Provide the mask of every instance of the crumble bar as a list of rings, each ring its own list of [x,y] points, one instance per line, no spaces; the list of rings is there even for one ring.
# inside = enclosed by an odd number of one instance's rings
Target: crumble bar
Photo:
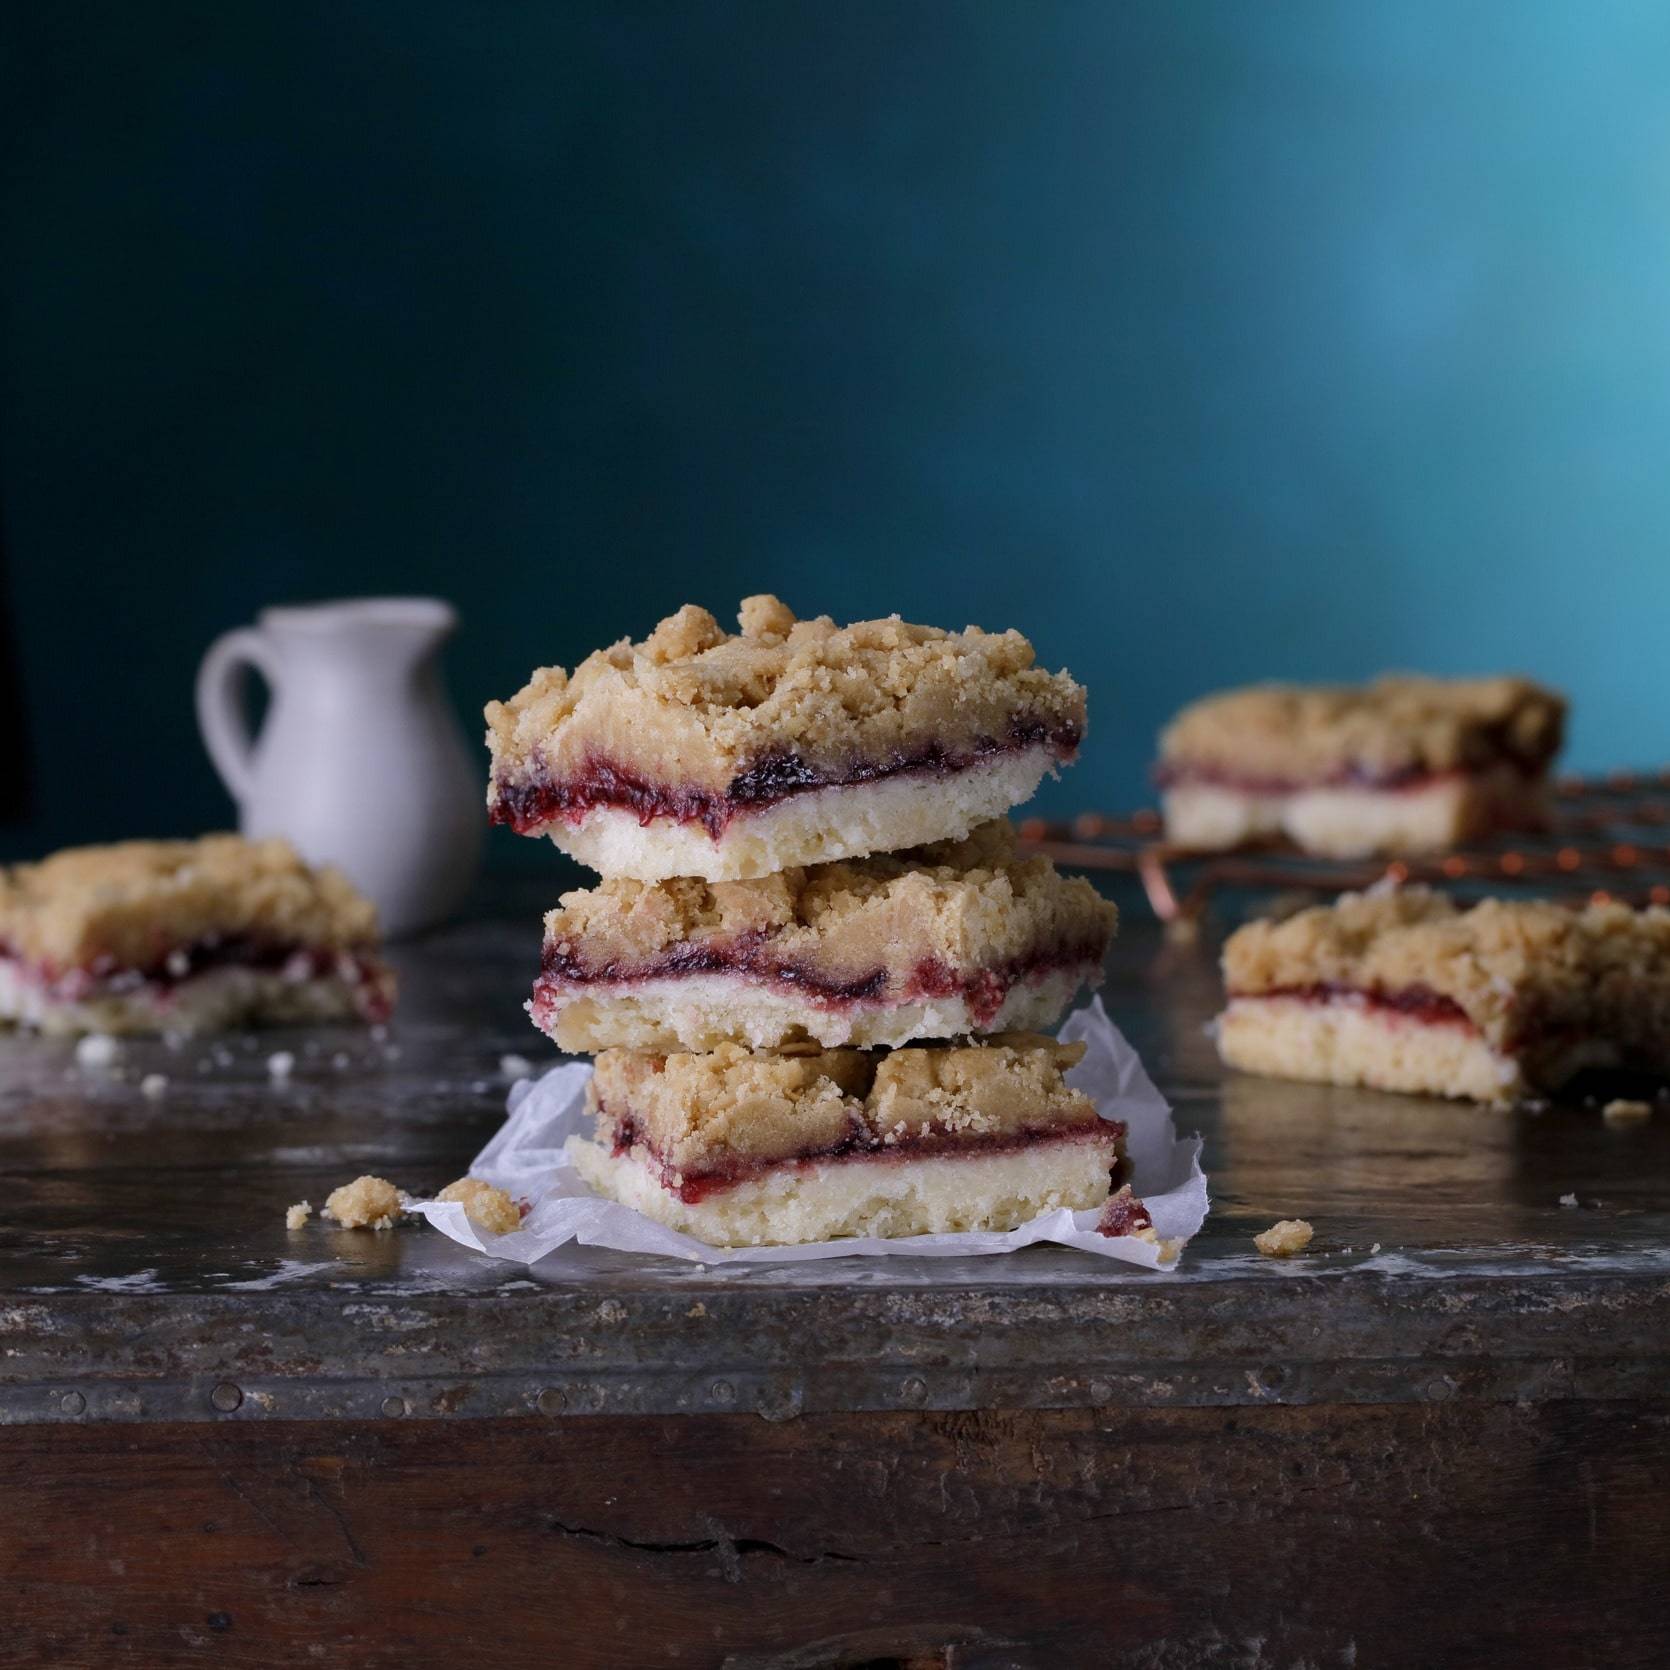
[[[0,871],[0,1016],[54,1033],[194,1032],[243,1024],[387,1018],[394,998],[393,975],[378,957],[375,909],[333,868],[309,868],[283,840],[250,841],[236,835],[212,835],[195,840],[138,841],[65,850],[41,861]]]
[[[543,969],[528,1007],[535,1023],[564,1050],[590,1052],[612,1047],[705,1051],[727,1042],[766,1048],[812,1039],[824,1045],[880,1046],[972,1033],[1044,1029],[1054,1026],[1082,983],[1096,984],[1118,914],[1083,878],[1063,878],[1044,858],[1017,859],[1012,826],[999,819],[958,842],[787,871],[759,880],[711,883],[689,878],[650,883],[612,879],[591,890],[569,893],[546,918]]]
[[[1495,1101],[1558,1085],[1586,1067],[1631,1067],[1653,1072],[1670,1071],[1670,911],[1604,902],[1576,910],[1545,902],[1488,899],[1464,911],[1442,893],[1412,889],[1342,896],[1334,905],[1310,908],[1280,923],[1254,922],[1232,934],[1222,956],[1228,1004],[1217,1025],[1220,1054],[1231,1067],[1277,1076]]]
[[[1046,772],[1074,759],[1085,730],[1085,693],[1069,676],[1036,668],[1032,647],[1019,632],[945,631],[888,618],[838,628],[827,616],[801,622],[777,598],[744,599],[737,634],[727,634],[706,610],[687,604],[639,644],[623,641],[588,657],[573,673],[543,667],[512,700],[487,705],[490,816],[524,834],[541,835],[607,876],[650,881],[689,875],[713,881],[756,878],[795,866],[955,839],[1030,796]]]
[[[566,1150],[590,1187],[680,1231],[717,1245],[791,1244],[833,1238],[1010,1229],[1052,1208],[1102,1208],[1124,1167],[1123,1125],[1101,1119],[1092,1103],[1062,1079],[1084,1049],[1028,1033],[968,1046],[912,1045],[886,1052],[811,1048],[766,1055],[728,1044],[706,1055],[610,1050],[599,1056],[589,1093],[597,1124],[597,1140],[569,1137]],[[1140,1208],[1126,1232],[1153,1234]]]
[[[1282,834],[1307,851],[1336,857],[1445,848],[1496,829],[1534,826],[1546,820],[1548,767],[1561,745],[1566,703],[1555,693],[1520,677],[1450,680],[1396,675],[1362,687],[1258,686],[1209,697],[1185,709],[1162,734],[1159,775],[1168,840],[1197,849],[1218,850]]]

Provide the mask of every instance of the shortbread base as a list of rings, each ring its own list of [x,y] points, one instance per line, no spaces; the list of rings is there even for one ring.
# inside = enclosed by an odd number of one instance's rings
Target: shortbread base
[[[1294,997],[1233,997],[1217,1023],[1217,1044],[1224,1063],[1239,1070],[1270,1076],[1491,1102],[1512,1099],[1526,1089],[1521,1063],[1496,1051],[1481,1034],[1462,1024],[1425,1022],[1349,996],[1323,1003]]]
[[[917,1040],[1003,1032],[1052,1030],[1082,984],[1100,979],[1099,964],[1053,970],[1037,980],[1017,980],[994,1015],[978,1023],[963,996],[885,1006],[856,1002],[822,1008],[791,991],[722,975],[696,975],[582,989],[541,1020],[537,1002],[525,1005],[535,1024],[567,1052],[593,1054],[609,1048],[707,1052],[729,1042],[767,1050],[810,1040],[827,1047],[892,1048]]]
[[[0,959],[0,1019],[60,1037],[93,1032],[117,1034],[207,1033],[251,1025],[284,1025],[363,1020],[365,1016],[363,989],[335,975],[286,980],[280,971],[231,966],[215,968],[174,984],[142,983],[123,991],[105,991],[74,1000],[58,998],[27,975],[14,959]]]
[[[564,1149],[590,1188],[669,1227],[716,1246],[784,1245],[863,1236],[895,1238],[934,1233],[1010,1230],[1060,1206],[1078,1210],[1101,1207],[1110,1195],[1112,1169],[1118,1158],[1118,1138],[1111,1128],[1107,1140],[1045,1140],[997,1153],[915,1159],[888,1157],[786,1163],[690,1204],[662,1186],[633,1151],[616,1155],[599,1142],[571,1135]]]
[[[699,823],[657,819],[643,824],[636,813],[612,807],[593,807],[575,821],[548,824],[543,832],[563,851],[606,876],[652,882],[687,875],[710,881],[751,880],[788,868],[965,838],[977,825],[1030,798],[1046,773],[1059,763],[1049,748],[1040,745],[994,755],[947,775],[912,772],[864,783],[809,790],[757,811],[739,811],[717,838]]]
[[[1320,786],[1283,793],[1254,792],[1212,782],[1179,782],[1164,792],[1163,805],[1166,837],[1171,843],[1200,850],[1223,850],[1283,835],[1307,852],[1341,858],[1445,849],[1496,828],[1534,826],[1547,818],[1547,783],[1506,766],[1483,772],[1445,775],[1420,785],[1394,789],[1345,784]]]

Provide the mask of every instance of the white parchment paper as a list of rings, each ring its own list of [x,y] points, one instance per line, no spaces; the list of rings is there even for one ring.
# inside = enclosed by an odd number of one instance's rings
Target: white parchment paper
[[[1200,1229],[1208,1208],[1207,1182],[1200,1165],[1201,1138],[1177,1136],[1170,1112],[1136,1054],[1097,1001],[1069,1017],[1059,1036],[1088,1045],[1085,1057],[1068,1075],[1068,1082],[1091,1097],[1104,1117],[1126,1121],[1133,1190],[1148,1209],[1161,1244],[1133,1236],[1108,1237],[1096,1232],[1098,1211],[1057,1209],[1006,1233],[952,1233],[893,1239],[851,1238],[791,1246],[718,1248],[663,1226],[631,1208],[597,1195],[587,1186],[562,1150],[568,1135],[591,1133],[584,1097],[591,1066],[573,1062],[511,1087],[508,1120],[472,1163],[468,1173],[500,1187],[530,1207],[519,1230],[496,1236],[471,1222],[459,1202],[414,1201],[411,1208],[456,1242],[493,1256],[530,1265],[569,1241],[704,1263],[784,1263],[841,1257],[945,1257],[1001,1253],[1046,1240],[1152,1268],[1171,1268],[1185,1243]]]

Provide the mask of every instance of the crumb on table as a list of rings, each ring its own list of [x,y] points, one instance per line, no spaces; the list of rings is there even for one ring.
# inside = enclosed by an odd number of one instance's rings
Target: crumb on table
[[[1255,1246],[1264,1255],[1277,1258],[1289,1257],[1302,1252],[1309,1246],[1314,1234],[1313,1226],[1306,1220],[1281,1220],[1253,1238]]]
[[[302,1227],[312,1215],[311,1204],[305,1200],[288,1207],[285,1216],[285,1225],[288,1230],[296,1230]]]
[[[1578,1207],[1579,1201],[1575,1192],[1570,1192],[1559,1197],[1559,1207],[1571,1209]]]
[[[497,1234],[509,1233],[521,1226],[521,1213],[515,1201],[506,1191],[474,1177],[465,1177],[446,1186],[437,1197],[439,1201],[461,1203],[464,1207],[468,1218],[480,1227]]]
[[[391,1182],[373,1175],[363,1175],[331,1192],[324,1205],[323,1214],[347,1228],[369,1227],[376,1230],[388,1230],[404,1209],[400,1192]]]
[[[1602,1110],[1603,1118],[1609,1123],[1625,1123],[1648,1119],[1652,1116],[1653,1110],[1651,1104],[1643,1100],[1618,1098],[1608,1102]]]
[[[78,1067],[100,1069],[112,1066],[122,1056],[122,1045],[118,1039],[108,1034],[93,1032],[80,1038],[75,1048],[75,1057]]]

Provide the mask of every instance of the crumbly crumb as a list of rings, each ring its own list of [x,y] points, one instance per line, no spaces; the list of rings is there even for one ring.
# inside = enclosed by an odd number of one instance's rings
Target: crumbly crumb
[[[1088,1098],[1067,1086],[1062,1075],[1083,1055],[1083,1044],[1065,1045],[1036,1034],[999,1034],[976,1046],[909,1045],[888,1051],[790,1046],[781,1052],[754,1052],[730,1043],[708,1053],[670,1053],[616,1049],[598,1055],[588,1095],[603,1133],[631,1130],[674,1170],[701,1170],[729,1160],[767,1161],[834,1147],[858,1129],[888,1147],[930,1132],[957,1137],[997,1137],[1094,1125],[1100,1116]]]
[[[1070,677],[1036,668],[1031,644],[1018,632],[949,631],[904,623],[896,617],[838,627],[828,617],[800,621],[777,599],[765,595],[744,601],[739,635],[726,634],[708,611],[689,604],[659,624],[640,645],[622,641],[587,658],[571,676],[561,668],[540,668],[514,697],[486,708],[493,765],[490,799],[526,776],[559,777],[600,760],[628,767],[643,780],[724,790],[740,773],[768,761],[849,767],[854,759],[898,759],[933,749],[979,749],[1025,725],[1076,738],[1084,728],[1085,694]]]
[[[322,1214],[346,1228],[369,1227],[376,1230],[390,1229],[404,1208],[401,1193],[393,1184],[384,1179],[367,1174],[332,1191],[325,1203]]]
[[[1654,1110],[1651,1104],[1643,1100],[1619,1098],[1608,1102],[1602,1110],[1603,1118],[1610,1123],[1630,1123],[1651,1118]]]
[[[308,1201],[304,1200],[288,1207],[285,1216],[285,1225],[288,1230],[296,1230],[302,1227],[312,1215],[312,1207]]]
[[[1307,1220],[1282,1220],[1253,1237],[1255,1246],[1264,1255],[1276,1258],[1290,1257],[1303,1252],[1311,1243],[1314,1233],[1313,1227]]]
[[[1558,694],[1523,678],[1447,679],[1392,675],[1360,687],[1265,685],[1214,694],[1183,710],[1161,736],[1161,756],[1169,766],[1209,771],[1231,778],[1299,782],[1314,781],[1350,768],[1385,776],[1402,770],[1444,771],[1511,758],[1535,769],[1545,765],[1560,746],[1566,703]]]
[[[1578,1198],[1574,1191],[1560,1196],[1558,1204],[1563,1208],[1577,1208],[1579,1204]]]
[[[94,1069],[107,1069],[119,1060],[124,1048],[118,1039],[108,1034],[89,1033],[78,1040],[75,1050],[75,1058],[79,1067]]]
[[[0,939],[23,959],[63,967],[92,967],[104,960],[113,968],[145,968],[174,952],[178,969],[179,949],[215,936],[342,950],[366,948],[377,941],[375,910],[336,869],[309,867],[283,839],[255,841],[226,833],[182,841],[138,841],[63,850],[43,860],[0,871]]]
[[[470,1221],[495,1234],[506,1234],[520,1227],[521,1215],[516,1202],[506,1191],[475,1177],[466,1177],[444,1187],[436,1198],[441,1201],[462,1203]]]
[[[985,967],[1022,964],[1041,953],[1070,951],[1099,963],[1118,916],[1083,877],[1062,877],[1045,857],[1018,858],[1011,824],[1001,818],[980,826],[962,841],[787,870],[751,881],[711,882],[686,877],[651,883],[616,878],[566,895],[545,920],[545,950],[579,966],[589,977],[632,978],[674,948],[720,949],[744,945],[769,962],[815,972],[833,984],[887,970],[891,986],[901,986],[929,960],[960,976]]]

